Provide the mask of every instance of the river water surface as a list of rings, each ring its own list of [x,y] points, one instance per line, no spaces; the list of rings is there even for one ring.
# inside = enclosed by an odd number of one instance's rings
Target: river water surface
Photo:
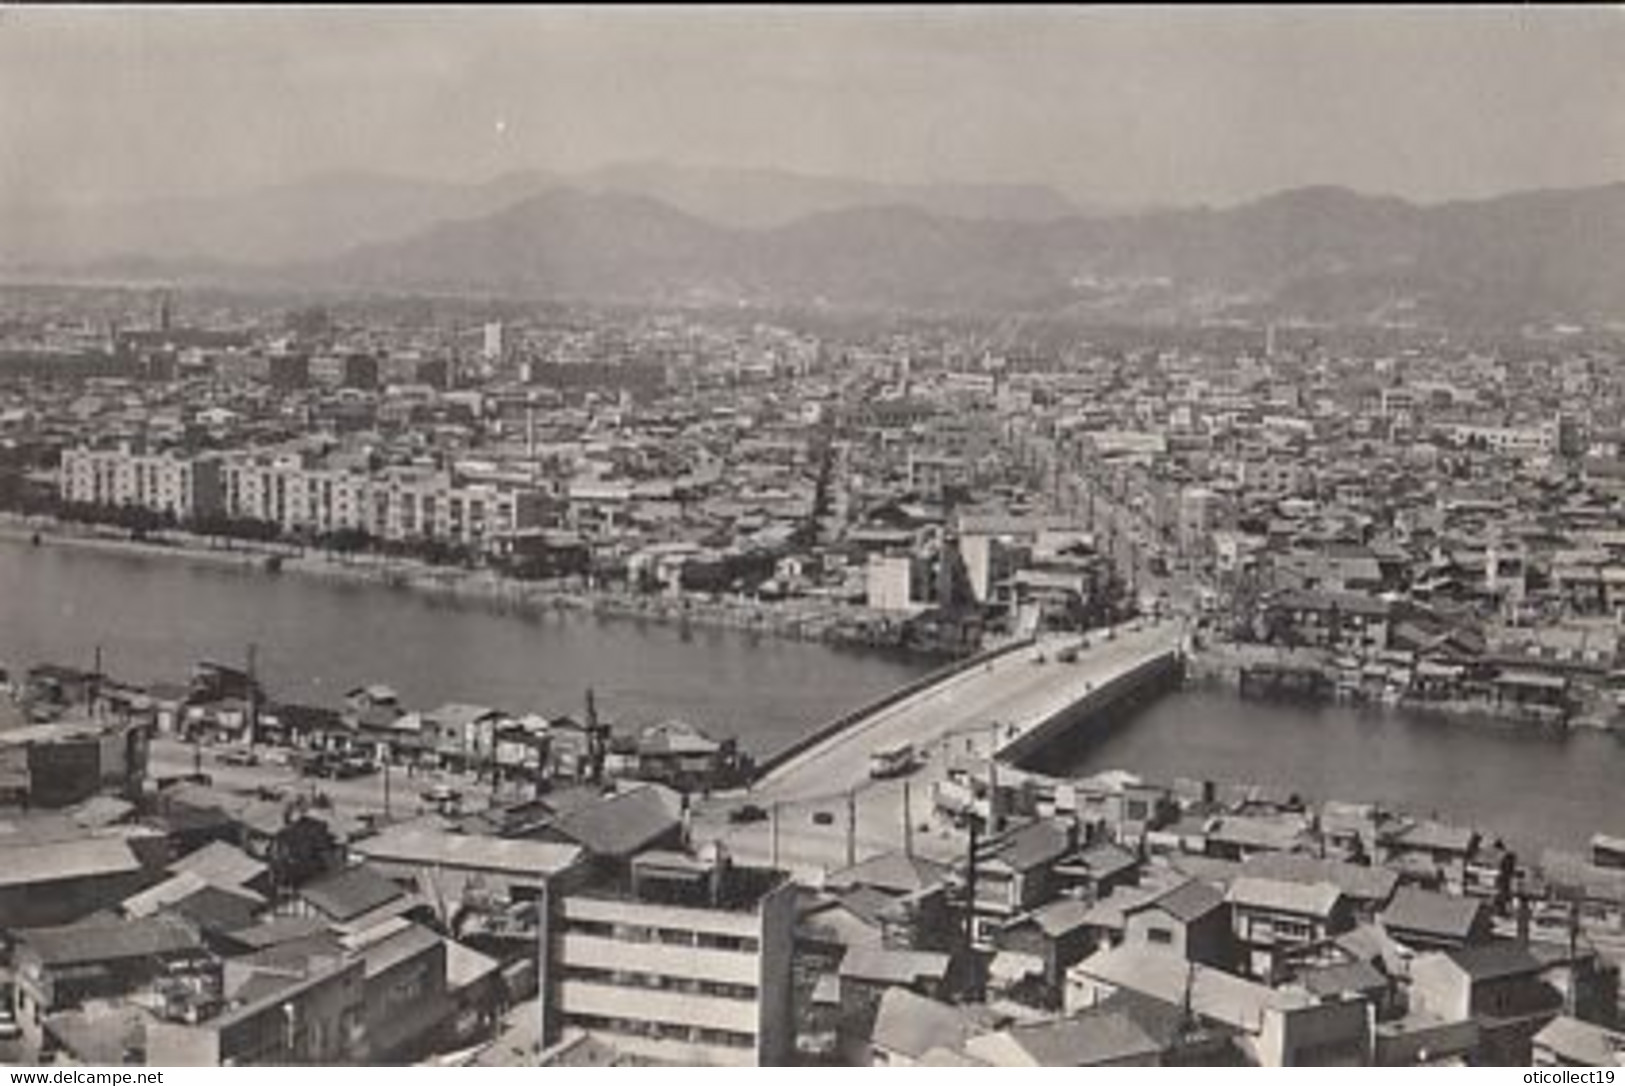
[[[480,602],[452,602],[408,591],[166,557],[0,542],[0,663],[20,668],[43,660],[89,666],[99,642],[109,674],[138,681],[183,681],[193,663],[205,657],[241,663],[249,641],[257,644],[260,673],[274,697],[333,705],[355,684],[388,682],[415,708],[462,700],[548,714],[579,712],[590,685],[606,718],[628,726],[679,716],[762,755],[782,748],[821,724],[929,670],[929,665],[878,654],[712,629],[686,631],[651,622],[559,612],[521,616]],[[1578,848],[1593,831],[1625,834],[1625,742],[1600,733],[1545,735],[1502,725],[1425,718],[1401,712],[1247,701],[1213,689],[1186,689],[1155,702],[1070,763],[1043,767],[1059,773],[1122,768],[1156,779],[1189,778],[1274,783],[1319,798],[1374,800],[1472,822],[1525,847],[1538,841]]]

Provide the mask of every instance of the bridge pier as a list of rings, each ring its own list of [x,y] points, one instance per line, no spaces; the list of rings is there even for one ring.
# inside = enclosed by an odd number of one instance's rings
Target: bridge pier
[[[1184,659],[1181,653],[1169,653],[1153,659],[1089,692],[1081,699],[1032,726],[998,751],[997,759],[1020,769],[1048,773],[1059,764],[1070,763],[1149,703],[1182,684],[1184,677]]]

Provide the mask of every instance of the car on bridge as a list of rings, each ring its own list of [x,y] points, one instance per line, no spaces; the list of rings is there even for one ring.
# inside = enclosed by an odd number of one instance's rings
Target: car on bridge
[[[870,757],[869,775],[873,779],[884,779],[902,776],[911,772],[919,765],[919,755],[912,743],[904,743],[896,746],[874,751]]]

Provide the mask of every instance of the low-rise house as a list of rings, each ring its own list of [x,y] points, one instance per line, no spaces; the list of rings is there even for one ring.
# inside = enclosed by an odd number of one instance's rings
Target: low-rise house
[[[659,785],[645,785],[611,796],[598,798],[565,811],[535,835],[545,840],[580,846],[586,853],[590,864],[607,872],[624,871],[634,856],[651,849],[681,848],[684,834],[680,797]]]
[[[1063,896],[1012,920],[999,931],[997,943],[1000,952],[1014,952],[1029,955],[1041,965],[1041,1003],[1046,1006],[1058,1006],[1065,970],[1098,948],[1098,939],[1090,921],[1092,903]]]
[[[1059,862],[1055,868],[1057,892],[1082,900],[1095,901],[1122,887],[1136,885],[1142,862],[1137,855],[1122,847],[1108,842],[1102,842],[1087,847]]]
[[[1393,979],[1372,963],[1360,959],[1342,963],[1312,966],[1298,971],[1287,986],[1303,991],[1318,1002],[1364,1002],[1373,1008],[1376,1020],[1390,1019],[1397,1008],[1397,986]]]
[[[1532,1064],[1537,1067],[1625,1067],[1625,1033],[1610,1029],[1566,1015],[1561,1015],[1542,1028],[1534,1037],[1532,1043]]]
[[[1607,934],[1625,933],[1625,869],[1588,862],[1587,858],[1579,854],[1557,850],[1544,850],[1540,857],[1539,868],[1553,903],[1567,906],[1575,912],[1574,919],[1581,927]]]
[[[67,924],[107,908],[162,878],[161,857],[155,854],[144,858],[139,846],[143,838],[121,835],[90,835],[81,832],[65,838],[47,834],[47,839],[26,836],[17,844],[0,844],[0,930]],[[162,847],[163,838],[154,836],[144,839]]]
[[[81,709],[74,709],[66,716],[47,723],[32,723],[0,730],[0,777],[11,802],[28,809],[59,809],[81,803],[102,793],[135,800],[148,769],[148,752],[154,725],[144,716],[140,718],[91,716]]]
[[[1328,882],[1309,884],[1290,881],[1243,876],[1231,883],[1227,896],[1233,919],[1233,928],[1245,969],[1250,975],[1266,980],[1272,979],[1283,954],[1354,927],[1353,908],[1339,888]]]
[[[298,891],[295,915],[314,916],[339,929],[353,931],[365,930],[382,920],[412,912],[422,906],[423,902],[371,866],[363,863],[334,872],[304,886]]]
[[[344,961],[335,958],[322,961],[307,972],[286,974],[254,987],[243,998],[232,1000],[220,1013],[197,1023],[154,1021],[147,1027],[147,1061],[153,1066],[327,1066],[359,1063],[366,1057],[365,1004],[365,963],[359,959]]]
[[[1412,1010],[1399,1017],[1377,1023],[1374,1033],[1373,1064],[1383,1067],[1465,1067],[1470,1065],[1474,1052],[1479,1048],[1480,1030],[1474,1019],[1448,1020],[1424,1010]]]
[[[1393,606],[1386,600],[1361,593],[1318,590],[1301,590],[1284,592],[1265,606],[1265,622],[1275,642],[1322,648],[1362,655],[1380,652],[1388,648]]]
[[[1528,1066],[1534,1037],[1568,1008],[1579,1017],[1593,1019],[1614,1013],[1618,989],[1618,971],[1601,966],[1594,951],[1571,953],[1560,944],[1507,942],[1506,941],[1420,955],[1410,965],[1410,996],[1412,1009],[1429,1012],[1444,1021],[1476,1020],[1480,1036],[1473,1058],[1480,1063]]]
[[[1146,946],[1172,953],[1188,960],[1224,968],[1230,965],[1235,955],[1230,913],[1225,892],[1200,879],[1188,879],[1143,902],[1125,908],[1124,946]]]
[[[529,714],[519,718],[503,722],[495,730],[495,763],[503,779],[539,782],[545,779],[549,741],[547,720],[537,715]]]
[[[476,767],[488,765],[494,761],[496,732],[499,726],[508,720],[507,714],[491,707],[459,703],[449,703],[421,714],[423,744],[427,753],[437,758],[441,764],[459,767]]]
[[[889,988],[881,997],[870,1036],[868,1065],[879,1067],[907,1067],[920,1065],[928,1053],[936,1049],[961,1050],[970,1039],[988,1028],[985,1019],[963,1006],[944,1003],[918,994],[906,988]]]
[[[586,782],[599,780],[603,773],[608,743],[608,729],[598,724],[581,722],[569,716],[562,716],[549,721],[546,774],[549,779],[562,782]]]
[[[342,939],[345,952],[364,963],[364,1024],[368,1062],[390,1064],[410,1062],[431,1049],[449,1029],[456,1008],[447,990],[447,950],[445,941],[432,930],[401,917],[393,917]]]
[[[1194,1023],[1183,1008],[1137,994],[1119,993],[1092,1007],[1061,1018],[1014,1025],[970,1038],[964,1045],[965,1054],[983,1065],[1008,1067],[1226,1066],[1241,1063],[1240,1053],[1232,1042],[1232,1029]]]
[[[15,1016],[24,1034],[35,1047],[42,1041],[42,1024],[47,1016],[97,1000],[116,1000],[154,989],[156,983],[194,976],[200,985],[218,981],[218,969],[195,928],[177,916],[163,914],[134,919],[94,919],[57,927],[23,929],[15,932]]]
[[[451,1047],[462,1048],[489,1039],[500,1023],[502,1012],[513,998],[518,998],[519,992],[509,990],[500,961],[452,939],[442,938],[445,949],[446,994],[452,1003],[452,1016],[446,1041]]]
[[[1369,1009],[1362,1003],[1319,1003],[1305,993],[1271,988],[1154,948],[1125,946],[1097,953],[1068,971],[1065,1005],[1068,1014],[1078,1014],[1124,992],[1147,996],[1184,1009],[1201,1024],[1227,1027],[1235,1032],[1235,1041],[1251,1061],[1265,1067],[1330,1065],[1361,1066],[1370,1058]]]
[[[832,873],[823,880],[826,888],[839,894],[839,907],[852,913],[861,925],[872,929],[884,945],[906,949],[943,950],[957,944],[960,929],[953,916],[947,898],[953,871],[946,865],[900,851],[875,855],[853,866]]]
[[[1476,852],[1480,842],[1479,834],[1474,830],[1429,819],[1404,821],[1390,826],[1380,839],[1377,859],[1413,874],[1406,881],[1416,881],[1427,871],[1435,871],[1444,889],[1457,895],[1464,891],[1466,863]]]
[[[1593,865],[1613,869],[1625,869],[1625,837],[1596,833],[1589,840],[1590,861]]]
[[[1056,865],[1076,846],[1075,830],[1072,825],[1053,819],[1039,819],[990,839],[980,848],[976,859],[973,934],[975,944],[984,948],[992,947],[998,931],[1013,918],[1054,897]]]
[[[209,884],[228,889],[244,889],[265,897],[273,890],[269,866],[235,847],[223,842],[212,842],[200,849],[188,853],[170,864],[169,871],[175,874],[196,874]]]
[[[824,878],[825,889],[843,891],[858,887],[866,887],[897,897],[944,887],[952,875],[951,867],[932,860],[898,851],[891,851],[869,857],[852,866],[833,871]]]
[[[1107,773],[1079,780],[1057,790],[1057,811],[1072,813],[1092,841],[1096,830],[1124,847],[1135,848],[1150,833],[1177,817],[1177,808],[1167,787],[1141,781],[1124,774]]]
[[[1293,851],[1310,845],[1312,836],[1309,818],[1292,812],[1272,815],[1242,815],[1228,814],[1211,821],[1205,829],[1205,851],[1208,856],[1240,862],[1261,852]]]
[[[946,953],[857,946],[848,949],[837,972],[839,1005],[837,1046],[850,1063],[860,1063],[866,1056],[881,1002],[889,990],[905,989],[925,998],[940,1000],[949,994],[952,959]]]
[[[458,902],[466,898],[471,889],[485,895],[500,895],[514,901],[533,901],[551,881],[574,877],[584,854],[578,845],[534,840],[506,839],[474,834],[454,834],[432,826],[408,823],[354,842],[352,852],[365,860],[368,867],[390,879],[416,885],[421,896],[432,901]]]
[[[701,791],[728,786],[738,775],[740,760],[737,745],[732,739],[716,740],[684,721],[670,720],[641,729],[631,741],[634,764],[630,775],[642,780],[657,782],[684,791]]]
[[[1447,895],[1410,886],[1400,887],[1378,918],[1383,928],[1395,940],[1417,951],[1450,949],[1488,941],[1491,936],[1491,914],[1488,902],[1479,897]]]
[[[118,908],[125,917],[140,918],[166,912],[182,917],[192,924],[212,946],[218,946],[231,932],[252,926],[267,904],[265,899],[252,891],[214,886],[195,873],[183,872],[125,899]]]
[[[1320,858],[1303,853],[1272,851],[1253,854],[1242,863],[1240,872],[1246,875],[1308,884],[1326,882],[1336,885],[1348,901],[1357,919],[1370,922],[1392,898],[1399,881],[1398,875],[1387,868]]]

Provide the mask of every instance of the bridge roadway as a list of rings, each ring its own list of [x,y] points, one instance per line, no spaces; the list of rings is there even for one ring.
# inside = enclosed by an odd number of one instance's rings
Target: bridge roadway
[[[962,847],[951,834],[931,824],[932,786],[945,775],[948,758],[962,735],[983,755],[1074,706],[1092,691],[1179,648],[1183,628],[1174,622],[1148,623],[1120,627],[1107,639],[1105,631],[1042,638],[1036,647],[1012,651],[984,665],[971,667],[856,722],[763,774],[747,794],[701,802],[694,813],[696,837],[722,839],[736,856],[760,863],[776,862],[814,877],[843,865],[849,853],[859,858],[902,845],[905,821],[915,826],[913,846],[919,854],[949,859]],[[927,755],[924,766],[903,780],[870,781],[870,753],[908,742]],[[747,802],[771,810],[772,820],[747,824],[730,822],[727,814]],[[1080,645],[1079,655],[1073,663],[1058,662],[1056,654]]]
[[[758,802],[790,802],[852,789],[868,779],[870,752],[912,742],[920,751],[941,742],[946,736],[1004,725],[1001,741],[1040,723],[1080,700],[1091,690],[1178,646],[1179,630],[1174,624],[1149,624],[1119,628],[1108,640],[1103,632],[1046,637],[1033,649],[1011,652],[988,663],[959,672],[940,683],[857,722],[765,774],[751,789]],[[1060,663],[1057,655],[1069,648],[1080,647],[1076,662]],[[1040,653],[1047,662],[1035,662]]]

